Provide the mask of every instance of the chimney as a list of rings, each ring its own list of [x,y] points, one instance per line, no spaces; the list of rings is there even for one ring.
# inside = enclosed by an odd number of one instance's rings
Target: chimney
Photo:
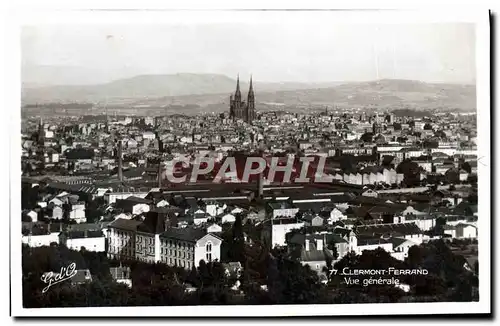
[[[258,197],[261,198],[263,197],[263,187],[264,183],[263,178],[263,173],[261,172],[258,177]]]
[[[117,153],[118,157],[118,177],[121,183],[122,181],[123,183],[123,173],[122,150],[122,141],[120,140],[118,140],[118,149]]]
[[[323,249],[323,239],[317,239],[316,242],[316,249],[320,251],[324,250]]]
[[[158,169],[158,188],[161,189],[162,187],[162,165],[160,161]]]
[[[310,249],[309,243],[309,239],[306,238],[305,241],[305,251],[309,251]]]

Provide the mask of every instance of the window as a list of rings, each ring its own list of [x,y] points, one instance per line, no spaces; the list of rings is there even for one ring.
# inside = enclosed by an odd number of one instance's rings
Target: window
[[[207,263],[208,261],[209,263],[212,259],[212,257],[211,253],[207,253],[206,256]]]
[[[206,250],[207,252],[211,252],[212,246],[211,242],[208,242],[206,245]]]

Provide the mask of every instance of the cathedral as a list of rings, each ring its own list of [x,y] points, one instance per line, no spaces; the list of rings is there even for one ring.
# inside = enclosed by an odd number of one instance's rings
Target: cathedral
[[[238,75],[236,89],[235,94],[230,96],[230,117],[234,119],[239,119],[243,120],[247,123],[251,123],[255,118],[255,97],[252,82],[252,78],[250,78],[250,85],[247,98],[247,102],[243,101],[242,100],[239,83],[239,77]]]

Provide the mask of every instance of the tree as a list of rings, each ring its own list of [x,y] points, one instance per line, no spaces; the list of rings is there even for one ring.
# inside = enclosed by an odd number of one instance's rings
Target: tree
[[[433,130],[433,128],[431,124],[430,123],[426,123],[423,128],[425,130]]]
[[[403,161],[397,166],[396,171],[397,173],[401,173],[405,176],[403,182],[407,185],[411,187],[411,186],[415,186],[420,184],[420,168],[417,163],[411,161],[411,160],[406,159]]]
[[[232,260],[241,262],[243,266],[245,262],[244,246],[245,248],[244,236],[243,231],[242,218],[241,214],[236,214],[234,223],[232,229],[232,245],[230,251],[231,252],[230,256]]]
[[[470,174],[472,173],[472,169],[471,165],[467,162],[465,162],[459,167],[464,170],[468,173]]]
[[[363,134],[360,138],[360,140],[364,142],[369,143],[373,142],[373,133],[369,132],[367,132]]]

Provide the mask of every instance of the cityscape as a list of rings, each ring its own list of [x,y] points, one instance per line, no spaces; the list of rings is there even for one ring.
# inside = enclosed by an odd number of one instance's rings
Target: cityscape
[[[479,302],[478,221],[478,150],[475,84],[466,82],[419,81],[383,75],[383,67],[376,64],[376,73],[360,81],[261,82],[258,73],[186,73],[139,75],[83,85],[35,85],[34,80],[23,80],[21,141],[22,191],[21,196],[23,308],[76,307],[315,304],[454,302]]]

